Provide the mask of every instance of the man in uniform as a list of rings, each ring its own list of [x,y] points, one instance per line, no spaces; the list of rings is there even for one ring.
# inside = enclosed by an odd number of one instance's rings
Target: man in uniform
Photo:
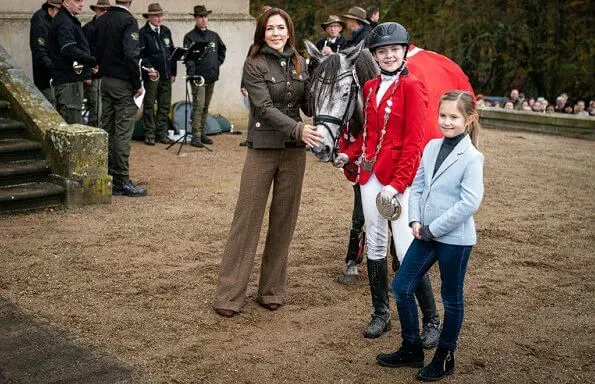
[[[31,19],[30,34],[30,47],[32,56],[33,76],[34,84],[44,95],[51,104],[55,104],[54,94],[50,84],[52,65],[48,50],[48,36],[51,25],[51,20],[57,13],[63,0],[48,0],[39,10],[34,13]]]
[[[323,55],[327,55],[331,53],[336,52],[347,45],[346,39],[342,36],[341,32],[345,26],[345,22],[342,21],[339,17],[334,15],[330,15],[327,21],[321,24],[322,29],[326,32],[327,36],[324,38],[316,42],[317,47]]]
[[[144,196],[148,193],[145,188],[136,186],[129,178],[129,166],[130,144],[134,127],[134,119],[137,109],[134,98],[142,95],[143,89],[141,84],[139,31],[137,21],[129,10],[132,1],[124,1],[116,0],[115,5],[110,6],[107,13],[98,19],[96,28],[96,49],[102,81],[102,116],[101,127],[109,133],[108,155],[109,171],[113,178],[112,195],[139,196]]]
[[[95,127],[99,127],[99,122],[101,110],[100,87],[101,78],[97,72],[90,77],[84,80],[84,95],[87,100],[88,120],[87,125]],[[97,19],[107,12],[110,5],[109,0],[98,0],[96,5],[90,5],[91,10],[96,13],[93,19],[83,26],[83,30],[88,41],[92,55],[96,57],[95,48],[96,41],[95,37],[96,23]]]
[[[364,41],[364,47],[367,47],[367,39],[371,31],[368,20],[366,20],[366,11],[360,7],[355,6],[350,8],[347,14],[342,17],[346,19],[346,25],[348,29],[352,32],[351,38],[348,42],[348,47],[354,47],[362,41]]]
[[[177,62],[170,63],[168,59],[174,50],[174,46],[171,32],[166,26],[162,25],[164,12],[158,2],[148,5],[148,11],[142,15],[148,20],[144,27],[140,29],[140,49],[143,67],[152,68],[153,74],[143,73],[146,92],[144,100],[143,123],[146,145],[155,145],[155,141],[166,144],[174,143],[167,135],[169,117],[168,116],[171,102],[172,84],[176,80]],[[157,112],[154,111],[154,102],[157,102]]]
[[[85,77],[83,67],[89,70],[96,66],[96,60],[91,54],[87,40],[82,29],[80,21],[75,16],[83,12],[84,0],[63,0],[62,6],[52,20],[48,38],[49,52],[52,63],[52,76],[56,106],[57,110],[68,124],[82,123],[83,81]]]
[[[205,5],[198,5],[194,7],[193,15],[195,18],[195,28],[184,36],[183,46],[187,48],[194,43],[208,43],[203,53],[194,62],[187,62],[187,77],[202,76],[205,82],[204,86],[198,86],[195,82],[191,82],[193,100],[192,121],[192,131],[193,137],[190,145],[197,147],[202,147],[206,144],[212,144],[213,142],[206,134],[206,121],[215,83],[218,79],[219,75],[219,67],[224,63],[226,52],[226,47],[217,33],[207,29],[208,21],[208,15],[213,12],[206,9]]]

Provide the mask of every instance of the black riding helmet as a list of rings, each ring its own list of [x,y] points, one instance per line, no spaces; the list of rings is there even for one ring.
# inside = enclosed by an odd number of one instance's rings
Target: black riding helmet
[[[409,34],[405,28],[401,24],[394,22],[386,22],[378,25],[373,29],[368,38],[368,47],[371,52],[374,52],[376,48],[389,45],[394,45],[396,44],[405,46],[406,50],[408,50],[410,38]]]

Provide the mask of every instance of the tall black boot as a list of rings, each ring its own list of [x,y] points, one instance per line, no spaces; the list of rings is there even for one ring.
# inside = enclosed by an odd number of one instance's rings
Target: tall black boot
[[[374,312],[371,320],[363,333],[364,337],[369,338],[376,338],[380,336],[391,329],[387,276],[387,264],[386,259],[376,260],[367,260],[368,275]]]
[[[422,278],[415,291],[415,295],[417,299],[420,308],[423,315],[423,325],[421,333],[422,344],[425,349],[433,348],[437,346],[441,332],[440,325],[440,318],[438,314],[430,280],[427,272]]]
[[[429,364],[420,370],[417,375],[417,379],[425,381],[437,381],[448,375],[454,373],[455,362],[454,357],[454,352],[442,347],[438,347],[432,360]]]
[[[398,367],[407,366],[417,368],[423,367],[424,361],[424,352],[421,343],[417,344],[413,344],[403,340],[402,345],[398,350],[392,353],[377,355],[376,359],[379,364],[388,367]]]

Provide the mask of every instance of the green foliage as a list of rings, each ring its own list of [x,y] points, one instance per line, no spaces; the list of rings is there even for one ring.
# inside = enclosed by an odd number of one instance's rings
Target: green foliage
[[[595,78],[593,74],[595,66],[595,18],[592,3],[585,0],[497,0],[490,1],[460,0],[377,0],[364,4],[342,0],[251,0],[251,13],[256,17],[263,4],[283,8],[292,16],[296,29],[296,40],[300,42],[304,38],[315,40],[324,36],[319,24],[325,20],[329,14],[344,15],[352,5],[358,5],[365,9],[368,5],[378,5],[381,10],[381,21],[396,21],[404,25],[412,35],[412,41],[418,46],[445,54],[460,64],[467,74],[477,92],[496,95],[506,95],[511,88],[518,88],[532,97],[545,96],[551,103],[559,93],[566,92],[573,98],[593,98],[595,94]]]

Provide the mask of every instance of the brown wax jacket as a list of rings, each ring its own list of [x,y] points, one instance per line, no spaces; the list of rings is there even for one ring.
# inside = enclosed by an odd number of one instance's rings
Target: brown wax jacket
[[[247,57],[244,66],[242,80],[248,94],[250,102],[250,114],[247,139],[250,147],[256,149],[276,149],[288,147],[305,147],[304,143],[294,137],[294,132],[300,132],[303,125],[300,115],[300,108],[307,116],[311,116],[309,97],[309,80],[307,66],[304,59],[300,56],[301,64],[301,70],[298,74],[292,61],[272,54],[262,53],[255,58]]]

